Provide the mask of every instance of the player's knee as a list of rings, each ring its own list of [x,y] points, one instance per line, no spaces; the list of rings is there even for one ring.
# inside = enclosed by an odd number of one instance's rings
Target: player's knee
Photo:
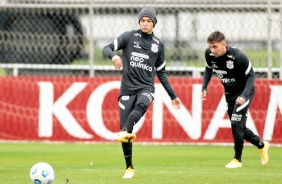
[[[140,114],[142,117],[145,113],[148,107],[148,106],[143,103],[139,103],[141,104],[137,104],[134,109],[135,110],[140,113]]]

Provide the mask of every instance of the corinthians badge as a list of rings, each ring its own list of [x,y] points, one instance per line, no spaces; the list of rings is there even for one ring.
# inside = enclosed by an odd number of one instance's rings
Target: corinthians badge
[[[158,52],[158,45],[154,43],[152,44],[151,45],[151,51],[155,53]]]
[[[228,69],[233,69],[234,67],[234,63],[233,65],[234,62],[230,60],[228,61],[226,61],[226,65]]]

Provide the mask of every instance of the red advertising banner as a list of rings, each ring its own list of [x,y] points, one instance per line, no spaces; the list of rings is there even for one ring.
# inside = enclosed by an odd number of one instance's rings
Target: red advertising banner
[[[120,78],[112,77],[25,77],[0,77],[0,140],[38,140],[61,141],[97,141],[108,142],[113,140],[119,130],[119,110],[117,97],[119,93]],[[209,83],[207,101],[201,101],[201,86],[202,80],[184,77],[171,77],[170,80],[177,94],[184,104],[180,110],[173,110],[169,96],[166,93],[161,84],[157,81],[156,86],[155,99],[144,116],[134,127],[134,131],[137,135],[137,142],[167,142],[196,143],[200,142],[209,143],[233,143],[232,137],[225,99],[223,95],[223,88],[219,80],[215,78]],[[282,144],[282,80],[275,80],[257,79],[255,83],[256,94],[252,102],[248,116],[247,126],[262,138],[276,144]]]

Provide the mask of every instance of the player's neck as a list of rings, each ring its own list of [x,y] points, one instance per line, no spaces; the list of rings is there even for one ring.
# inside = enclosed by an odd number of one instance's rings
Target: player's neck
[[[227,47],[228,46],[224,47],[224,49],[221,56],[222,56],[226,55],[227,51]]]

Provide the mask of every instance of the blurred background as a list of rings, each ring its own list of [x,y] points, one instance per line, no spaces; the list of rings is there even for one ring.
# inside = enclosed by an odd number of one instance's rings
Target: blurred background
[[[167,67],[168,75],[199,77],[203,74],[205,65],[204,52],[207,47],[206,39],[211,32],[218,30],[225,34],[228,44],[243,50],[250,59],[258,77],[265,78],[282,78],[282,0],[153,0],[0,0],[0,75],[61,75],[82,76],[121,75],[114,68],[110,60],[102,55],[102,48],[113,40],[123,32],[134,29],[139,29],[138,20],[138,13],[145,6],[152,6],[158,10],[158,22],[154,30],[155,35],[165,43]]]

